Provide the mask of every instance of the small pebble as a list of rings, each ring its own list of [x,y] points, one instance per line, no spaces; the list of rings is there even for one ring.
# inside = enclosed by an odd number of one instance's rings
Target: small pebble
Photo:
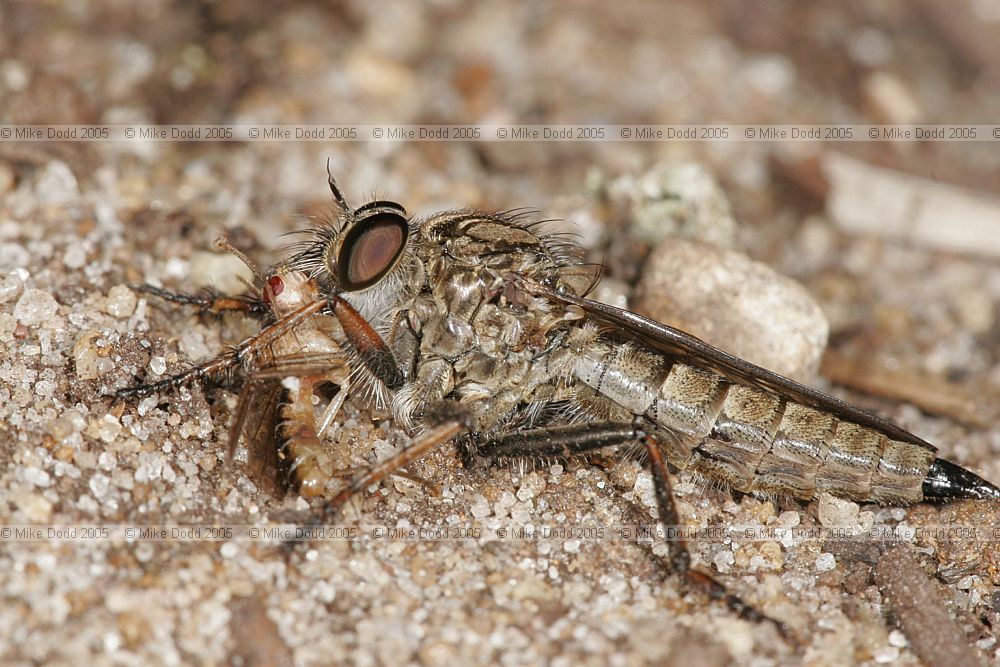
[[[115,440],[121,432],[123,427],[118,419],[114,415],[106,414],[100,421],[97,427],[99,436],[102,441],[109,444]]]
[[[625,201],[631,205],[631,231],[637,237],[652,243],[657,243],[671,237],[698,240],[724,247],[734,247],[737,225],[732,215],[728,200],[711,172],[698,163],[658,165],[640,176],[624,176],[611,183],[608,189],[612,200]]]
[[[45,167],[35,183],[35,191],[37,196],[42,202],[52,205],[64,204],[79,198],[79,191],[77,181],[71,170],[65,163],[58,161],[50,161]]]
[[[73,352],[77,377],[83,380],[90,380],[98,378],[102,371],[102,365],[98,363],[103,359],[96,342],[101,337],[99,332],[90,330],[83,333],[74,345]]]
[[[151,372],[156,375],[163,375],[166,370],[166,362],[164,357],[160,356],[155,356],[150,359],[149,366]]]
[[[42,290],[30,289],[24,292],[15,304],[13,315],[21,323],[27,326],[36,326],[49,321],[55,316],[58,310],[58,303],[52,295]]]
[[[492,512],[488,501],[483,495],[476,495],[469,509],[473,517],[480,519],[487,517]]]
[[[200,251],[193,254],[191,258],[188,278],[195,287],[211,287],[227,294],[239,294],[246,289],[244,281],[252,281],[254,277],[252,273],[240,259],[233,255],[229,254]]]
[[[63,263],[68,268],[76,270],[81,268],[86,264],[87,258],[86,250],[78,243],[74,243],[67,248],[63,256]]]
[[[98,456],[98,466],[104,470],[109,471],[115,468],[117,464],[117,460],[116,456],[113,452],[105,451]]]
[[[40,494],[21,490],[10,492],[8,496],[9,500],[19,509],[20,509],[29,520],[35,523],[43,523],[49,521],[52,511],[52,503]]]
[[[92,476],[89,483],[89,487],[93,495],[99,500],[103,499],[108,492],[110,487],[110,479],[106,476],[100,473],[97,473]]]
[[[732,566],[735,561],[735,557],[732,551],[727,548],[716,553],[712,561],[719,572],[724,574],[729,572]]]
[[[792,528],[799,525],[801,518],[799,513],[794,511],[785,511],[780,514],[777,519],[777,523],[782,526],[788,528]]]
[[[106,301],[105,309],[108,314],[118,318],[128,318],[134,311],[137,303],[137,299],[135,293],[125,285],[116,285],[110,289]]]
[[[817,557],[815,565],[818,572],[826,572],[835,569],[836,565],[836,560],[834,555],[828,552],[824,552]]]
[[[0,270],[11,271],[19,268],[23,269],[31,263],[31,255],[25,247],[19,244],[10,242],[0,243]]]
[[[837,498],[828,493],[820,494],[818,512],[818,517],[821,524],[827,527],[843,527],[859,525],[860,508],[857,503],[847,500]]]
[[[10,301],[20,295],[24,286],[24,282],[16,272],[11,272],[0,278],[0,303],[5,303]]]
[[[878,649],[874,652],[873,657],[876,663],[883,664],[895,662],[899,658],[900,652],[898,648],[893,646],[889,646]]]
[[[48,487],[50,483],[50,476],[46,471],[32,466],[23,468],[24,480],[37,487]]]

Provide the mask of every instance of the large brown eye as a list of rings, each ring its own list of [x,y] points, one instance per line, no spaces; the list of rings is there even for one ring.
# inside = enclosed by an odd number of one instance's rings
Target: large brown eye
[[[341,246],[337,262],[337,272],[341,287],[346,291],[363,289],[372,285],[384,276],[395,264],[404,250],[408,234],[408,226],[405,217],[394,212],[381,211],[359,220],[347,233]]]

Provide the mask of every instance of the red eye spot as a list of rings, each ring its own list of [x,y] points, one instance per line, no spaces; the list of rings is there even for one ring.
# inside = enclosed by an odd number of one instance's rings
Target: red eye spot
[[[265,303],[270,303],[271,297],[280,295],[284,289],[284,283],[282,278],[277,275],[272,275],[267,280],[268,289],[265,290],[264,299]]]

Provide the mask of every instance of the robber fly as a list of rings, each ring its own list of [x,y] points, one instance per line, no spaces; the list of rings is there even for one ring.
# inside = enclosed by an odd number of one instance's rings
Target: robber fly
[[[585,297],[597,280],[574,240],[521,212],[447,211],[422,219],[409,216],[399,203],[377,200],[352,209],[331,176],[328,181],[336,209],[331,219],[315,222],[287,250],[286,259],[265,275],[258,270],[255,296],[201,298],[150,289],[167,298],[213,310],[239,310],[264,319],[262,331],[213,361],[159,382],[120,390],[119,396],[137,396],[198,379],[239,376],[243,383],[229,445],[231,454],[241,437],[249,444],[251,468],[275,481],[275,460],[284,460],[289,481],[306,494],[321,494],[340,471],[324,450],[320,437],[348,396],[356,396],[414,436],[413,445],[358,475],[332,494],[333,507],[443,443],[455,441],[470,468],[512,461],[569,459],[607,448],[642,443],[652,475],[662,523],[679,524],[666,464],[694,472],[746,493],[812,499],[822,492],[860,501],[901,504],[957,498],[1000,499],[1000,489],[969,471],[935,456],[935,447],[890,422],[717,349],[684,332]],[[672,565],[746,618],[763,618],[707,575],[693,570],[684,542],[670,543]],[[316,426],[311,398],[319,381],[340,387]]]

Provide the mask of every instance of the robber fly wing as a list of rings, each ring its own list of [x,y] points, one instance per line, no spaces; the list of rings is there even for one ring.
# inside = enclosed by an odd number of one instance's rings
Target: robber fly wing
[[[287,390],[282,386],[280,380],[252,378],[245,383],[239,397],[233,424],[230,430],[227,459],[231,461],[242,435],[248,454],[248,476],[264,491],[280,499],[286,489],[287,477],[279,465],[278,448],[278,422],[280,418],[280,410]]]
[[[563,303],[578,306],[592,319],[608,328],[611,335],[640,343],[669,357],[690,365],[710,370],[737,383],[749,385],[780,394],[796,402],[821,411],[831,413],[847,421],[877,430],[893,439],[914,444],[935,452],[935,447],[891,422],[824,393],[749,362],[717,348],[686,332],[660,323],[629,311],[533,283],[527,286],[530,291]]]

